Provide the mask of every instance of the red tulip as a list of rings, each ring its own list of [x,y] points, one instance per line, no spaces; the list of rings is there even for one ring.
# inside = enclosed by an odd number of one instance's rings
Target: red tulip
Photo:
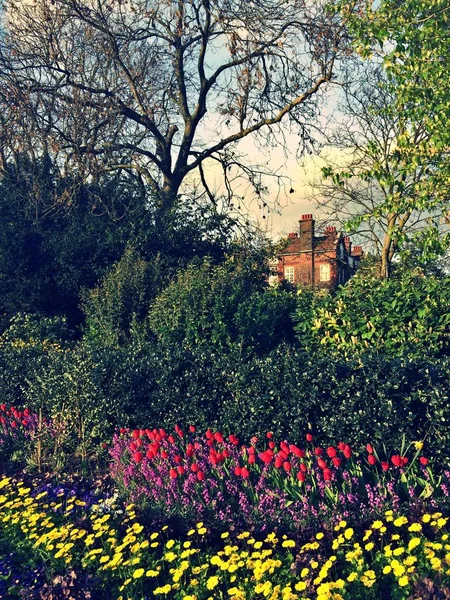
[[[209,429],[208,429],[205,434],[206,438],[209,439],[213,438],[213,432]]]
[[[372,446],[371,444],[367,444],[366,447],[366,449],[369,454],[373,454],[374,451]]]
[[[347,445],[345,445],[345,447],[343,451],[345,458],[350,459],[351,455],[352,457],[352,452],[350,447]]]
[[[127,430],[124,428],[120,428],[120,434],[125,434]]]
[[[171,468],[169,472],[171,478],[174,479],[178,477],[178,471],[176,469],[172,468]]]
[[[273,458],[273,453],[269,452],[270,451],[266,451],[260,454],[259,453],[259,457],[265,464],[269,464],[272,462]]]
[[[136,439],[138,438],[140,434],[139,430],[133,430],[132,435],[132,437]]]
[[[425,466],[428,464],[429,460],[429,459],[424,457],[420,457],[419,460],[422,465]]]
[[[316,456],[321,456],[323,453],[323,449],[319,447],[315,448],[314,452]]]
[[[306,478],[304,473],[300,471],[297,474],[297,478],[300,482],[304,482]]]
[[[237,465],[234,469],[234,474],[237,476],[241,476],[242,468],[238,466]]]
[[[177,455],[174,458],[175,463],[177,464],[181,464],[182,460],[183,460],[181,456]]]
[[[305,455],[306,454],[304,450],[297,447],[296,445],[292,444],[289,447],[291,452],[296,456],[299,458],[303,458]]]
[[[326,451],[327,455],[331,458],[332,458],[336,457],[337,453],[335,448],[333,447],[328,447]]]
[[[244,467],[242,467],[241,470],[241,477],[244,479],[248,478],[250,474],[248,470]]]
[[[284,463],[283,461],[283,467],[286,472],[290,472],[291,470],[291,463],[289,461],[285,461]]]
[[[323,477],[325,481],[330,481],[332,478],[332,473],[330,469],[326,468],[323,471]]]
[[[308,433],[306,435],[306,439],[308,442],[312,442],[313,441],[313,437],[312,434]]]
[[[137,447],[141,447],[142,445],[142,440],[141,438],[137,438],[135,441],[136,448]]]
[[[251,454],[252,455],[249,455],[248,459],[248,463],[250,464],[254,464],[256,460],[255,455]]]
[[[383,470],[384,471],[390,470],[389,469],[389,463],[387,462],[381,462],[381,466]]]
[[[130,450],[133,452],[137,450],[137,446],[135,442],[131,442],[129,446]]]
[[[223,443],[223,437],[221,433],[220,432],[216,432],[215,434],[214,432],[214,439],[219,443]]]
[[[308,469],[307,467],[304,463],[300,463],[299,467],[302,472],[305,473],[309,470]]]
[[[174,444],[175,442],[175,438],[171,435],[169,435],[168,438],[167,437],[169,443]]]
[[[277,469],[281,468],[281,467],[283,463],[283,457],[282,457],[278,455],[275,459],[275,466]]]
[[[237,446],[238,444],[239,446],[239,440],[235,435],[231,434],[228,439],[229,439],[230,443]]]
[[[156,456],[155,452],[153,448],[149,448],[146,454],[147,458],[152,459]]]
[[[223,458],[225,459],[229,457],[230,455],[230,453],[228,449],[224,449],[222,453]]]
[[[196,475],[198,480],[201,481],[203,481],[205,478],[205,474],[200,470],[199,470]]]
[[[4,413],[6,410],[6,404],[1,404],[0,407],[0,408]]]
[[[181,465],[177,467],[177,470],[179,475],[183,475],[185,471],[184,467]]]
[[[275,444],[272,440],[268,445],[270,449],[274,449],[275,448]]]
[[[199,472],[199,468],[197,464],[193,463],[190,468],[192,472]]]
[[[333,464],[335,468],[339,468],[341,466],[342,462],[340,458],[336,457],[332,459]]]
[[[165,450],[161,450],[161,454],[160,452],[161,458],[166,459],[168,458],[168,454]]]
[[[192,425],[190,425],[189,428],[189,430],[191,433],[195,433],[196,431],[196,427]]]
[[[288,455],[289,455],[290,451],[290,449],[289,445],[285,442],[281,442],[280,445],[281,450]]]
[[[370,465],[375,465],[377,461],[376,457],[373,454],[369,454],[367,459]]]
[[[188,457],[192,457],[194,453],[194,446],[190,443],[189,443],[186,449],[186,454]]]
[[[272,439],[273,438],[273,434],[272,432],[268,432],[267,431],[266,436],[268,439]]]
[[[393,455],[391,458],[392,463],[397,467],[401,467],[402,465],[402,457],[399,455]]]
[[[138,451],[133,453],[133,458],[136,463],[140,463],[141,462],[143,458],[143,454],[140,452]]]
[[[318,458],[317,462],[318,466],[322,469],[326,469],[327,468],[327,464],[326,463],[323,459],[319,458]]]

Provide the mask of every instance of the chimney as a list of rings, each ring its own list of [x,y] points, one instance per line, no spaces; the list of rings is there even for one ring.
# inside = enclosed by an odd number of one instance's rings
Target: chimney
[[[288,236],[289,239],[294,239],[298,238],[298,234],[295,232],[291,232],[293,233],[289,233]]]
[[[363,253],[362,246],[354,246],[352,250],[351,255],[354,257],[362,257],[363,255]]]
[[[330,236],[334,236],[337,234],[336,227],[332,226],[327,226],[325,230],[327,237]]]
[[[346,250],[348,255],[351,255],[352,253],[352,247],[351,249],[352,244],[351,240],[349,236],[345,236],[347,237],[344,237],[344,242]]]
[[[312,214],[303,214],[299,222],[299,230],[300,246],[300,250],[307,251],[312,251],[313,247],[314,233],[314,220]]]

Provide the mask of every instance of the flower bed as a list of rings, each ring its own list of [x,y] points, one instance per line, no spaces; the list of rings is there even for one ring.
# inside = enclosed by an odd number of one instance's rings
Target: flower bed
[[[4,478],[0,482],[0,521],[2,525],[2,547],[15,548],[16,561],[23,560],[30,573],[44,563],[49,580],[72,581],[73,597],[110,598],[137,600],[159,597],[176,600],[208,600],[212,598],[238,600],[264,598],[286,600],[313,598],[320,600],[328,599],[431,598],[434,592],[450,593],[450,548],[447,517],[440,512],[424,513],[413,518],[389,510],[357,530],[342,519],[332,528],[317,531],[306,540],[273,531],[260,534],[247,530],[211,531],[200,521],[181,538],[175,537],[167,526],[157,529],[138,520],[134,505],[123,507],[113,498],[86,501],[66,490],[59,489],[52,500],[50,490],[33,489],[22,482]],[[11,590],[16,583],[6,576],[6,584]],[[74,581],[79,587],[81,596],[76,594]]]
[[[234,435],[224,436],[219,432],[208,431],[200,436],[192,425],[185,434],[178,426],[172,433],[159,429],[122,430],[114,436],[110,452],[112,458],[111,474],[129,500],[142,506],[146,501],[153,509],[157,507],[164,516],[177,515],[186,519],[202,519],[212,524],[221,523],[243,527],[250,525],[264,529],[280,525],[293,530],[328,521],[333,524],[342,519],[364,520],[383,510],[407,507],[416,509],[426,500],[427,504],[447,504],[450,473],[445,472],[438,478],[433,474],[432,465],[422,453],[423,442],[416,442],[402,448],[401,452],[388,455],[385,449],[378,451],[368,443],[362,452],[357,452],[342,442],[327,448],[316,446],[312,435],[308,433],[302,444],[275,440],[269,431],[265,440],[252,439],[249,444],[244,444]]]

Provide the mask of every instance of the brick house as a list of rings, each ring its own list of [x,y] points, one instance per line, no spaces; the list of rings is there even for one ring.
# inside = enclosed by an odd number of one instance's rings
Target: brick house
[[[324,235],[316,235],[315,228],[315,222],[312,214],[304,214],[300,219],[298,232],[289,233],[286,246],[270,264],[271,274],[270,283],[280,282],[284,279],[295,285],[311,287],[315,289],[327,289],[332,290],[349,280],[355,272],[364,253],[361,246],[352,247],[352,243],[349,237],[337,232],[336,227],[326,227]]]

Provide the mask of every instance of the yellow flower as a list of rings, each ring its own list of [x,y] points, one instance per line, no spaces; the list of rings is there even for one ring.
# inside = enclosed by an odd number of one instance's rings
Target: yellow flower
[[[221,538],[224,539],[228,538],[229,536],[229,532],[225,532],[221,534]]]
[[[422,518],[422,522],[425,523],[426,523],[430,522],[431,518],[431,515],[427,514],[424,514]]]
[[[401,577],[400,578],[398,581],[399,586],[403,587],[407,585],[408,585],[409,581],[408,577],[405,575]]]
[[[296,583],[295,586],[294,585],[296,591],[303,591],[305,590],[307,586],[306,582],[302,581],[300,581]]]
[[[316,539],[319,540],[323,539],[324,535],[324,533],[320,532],[316,534]]]
[[[348,541],[353,536],[354,532],[353,528],[349,528],[344,531],[344,536]]]
[[[416,537],[415,538],[411,538],[411,539],[408,544],[408,551],[410,551],[419,546],[421,542],[420,538]]]
[[[424,444],[423,441],[413,441],[412,443],[415,447],[416,450],[420,450],[422,449]]]
[[[400,527],[408,522],[408,521],[407,517],[403,516],[401,516],[399,517],[393,521],[394,526],[399,527]]]
[[[383,522],[380,520],[375,520],[372,525],[372,529],[381,529],[382,526],[383,528]]]
[[[134,579],[138,579],[144,576],[145,570],[142,568],[138,568],[140,569],[136,569],[133,573],[133,577]]]
[[[212,590],[217,586],[219,582],[219,578],[216,576],[210,576],[206,583],[206,586],[208,590]]]

